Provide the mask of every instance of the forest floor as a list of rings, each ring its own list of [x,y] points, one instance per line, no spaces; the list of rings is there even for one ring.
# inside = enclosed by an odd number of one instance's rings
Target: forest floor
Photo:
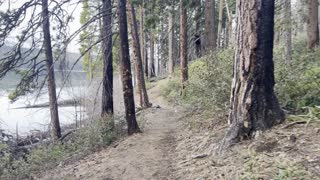
[[[204,117],[202,112],[196,109],[169,104],[161,95],[160,86],[168,80],[163,80],[152,84],[149,95],[154,107],[143,111],[137,116],[143,133],[130,136],[116,142],[106,149],[86,157],[79,161],[58,167],[48,172],[41,179],[68,179],[118,180],[181,179],[185,180],[206,179],[300,179],[320,179],[320,124],[291,124],[287,122],[272,129],[262,134],[253,140],[245,140],[218,155],[216,153],[217,148],[227,129],[225,120],[218,121],[213,118]]]
[[[173,179],[171,178],[173,167],[174,152],[176,145],[176,137],[180,127],[182,128],[179,121],[183,113],[181,108],[172,106],[165,101],[160,95],[160,89],[159,84],[149,90],[149,97],[152,101],[153,107],[142,111],[138,116],[140,128],[141,128],[143,133],[137,134],[116,142],[106,149],[91,155],[77,162],[64,166],[59,167],[52,171],[47,172],[41,179],[95,179],[99,180],[106,179],[135,179],[139,180],[148,179]]]

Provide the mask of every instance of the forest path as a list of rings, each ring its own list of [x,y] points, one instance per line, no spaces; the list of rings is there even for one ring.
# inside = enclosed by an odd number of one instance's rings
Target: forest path
[[[58,169],[54,173],[47,174],[48,179],[101,179],[116,180],[125,179],[123,180],[165,179],[174,179],[173,175],[173,168],[172,168],[176,143],[176,134],[181,127],[179,124],[179,120],[183,113],[181,113],[179,107],[174,107],[167,103],[161,96],[160,85],[165,80],[162,80],[149,90],[149,98],[153,104],[152,108],[143,111],[139,116],[140,121],[143,125],[142,128],[143,133],[134,135],[126,138],[117,145],[114,145],[102,151],[91,155],[77,162]]]

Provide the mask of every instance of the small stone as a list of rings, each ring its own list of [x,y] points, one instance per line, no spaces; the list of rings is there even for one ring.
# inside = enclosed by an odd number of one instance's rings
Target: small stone
[[[290,135],[289,140],[293,143],[295,143],[297,139],[298,138],[294,135]]]

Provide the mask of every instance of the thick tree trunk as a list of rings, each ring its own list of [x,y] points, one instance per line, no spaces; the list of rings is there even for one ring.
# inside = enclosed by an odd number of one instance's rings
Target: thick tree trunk
[[[52,142],[55,143],[61,136],[61,130],[59,121],[58,108],[56,93],[55,75],[54,70],[53,58],[51,40],[49,17],[48,4],[48,0],[42,0],[42,13],[43,23],[42,21],[43,29],[44,45],[46,61],[46,66],[48,73],[48,82],[47,80],[48,85],[49,101],[50,105],[51,123],[51,134]]]
[[[181,75],[182,89],[184,89],[186,84],[185,84],[188,79],[188,75],[187,56],[188,58],[187,49],[187,14],[186,7],[183,2],[183,0],[180,0],[180,44],[180,54],[181,62],[180,60],[181,66]]]
[[[169,22],[168,37],[169,53],[169,57],[168,66],[169,76],[172,77],[173,77],[174,73],[174,46],[173,41],[174,43],[173,38],[174,38],[173,23],[173,15],[170,11],[169,15],[168,24]]]
[[[280,107],[274,92],[274,71],[273,54],[274,0],[247,0],[237,4],[238,16],[238,20],[237,45],[235,59],[231,98],[231,109],[229,117],[230,128],[224,140],[224,145],[228,146],[236,142],[241,139],[254,136],[256,131],[260,131],[268,129],[277,124],[281,123],[284,119],[284,114]]]
[[[102,95],[102,107],[101,116],[103,117],[107,115],[112,115],[114,110],[113,107],[113,66],[112,61],[113,63],[112,48],[112,4],[111,0],[102,0],[102,11],[103,15],[102,20],[103,27],[102,28],[102,45],[103,57],[102,55],[103,61],[103,74]]]
[[[129,53],[128,34],[127,20],[126,9],[126,0],[118,0],[118,12],[119,24],[120,46],[120,65],[121,73],[123,88],[124,101],[125,109],[125,117],[127,122],[128,128],[128,134],[130,135],[134,133],[140,132],[136,119],[135,110],[135,105],[133,91],[132,81],[131,66]]]
[[[308,37],[308,47],[309,49],[313,49],[319,45],[319,33],[318,16],[318,0],[309,0],[308,3],[308,27],[307,31]]]
[[[220,48],[221,46],[221,39],[222,29],[222,25],[223,9],[224,9],[223,6],[223,0],[220,0],[219,5],[219,17],[218,21],[219,19],[218,26],[217,41],[217,47]]]
[[[287,21],[286,26],[286,33],[285,31],[286,39],[286,63],[289,65],[292,59],[292,31],[291,8],[291,0],[285,0],[285,20]]]
[[[144,75],[143,68],[141,51],[139,35],[138,34],[138,30],[136,16],[135,9],[131,2],[128,5],[129,16],[129,20],[131,28],[132,40],[134,49],[135,59],[135,66],[137,78],[138,92],[140,96],[140,106],[143,108],[147,108],[152,106],[149,102],[149,100],[146,88]]]
[[[150,33],[150,62],[149,64],[150,68],[149,66],[150,74],[150,78],[156,77],[155,76],[155,57],[154,59],[155,55],[154,52],[155,48],[155,44],[154,35],[153,33]]]
[[[205,43],[205,52],[211,51],[215,49],[216,45],[216,40],[215,23],[216,25],[215,18],[215,0],[206,0],[205,5]]]

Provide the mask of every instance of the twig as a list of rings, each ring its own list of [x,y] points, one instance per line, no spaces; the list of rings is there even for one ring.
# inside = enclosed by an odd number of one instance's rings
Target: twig
[[[305,124],[308,122],[306,121],[295,121],[297,122],[293,122],[283,127],[282,129],[284,129],[288,128],[297,124]]]

